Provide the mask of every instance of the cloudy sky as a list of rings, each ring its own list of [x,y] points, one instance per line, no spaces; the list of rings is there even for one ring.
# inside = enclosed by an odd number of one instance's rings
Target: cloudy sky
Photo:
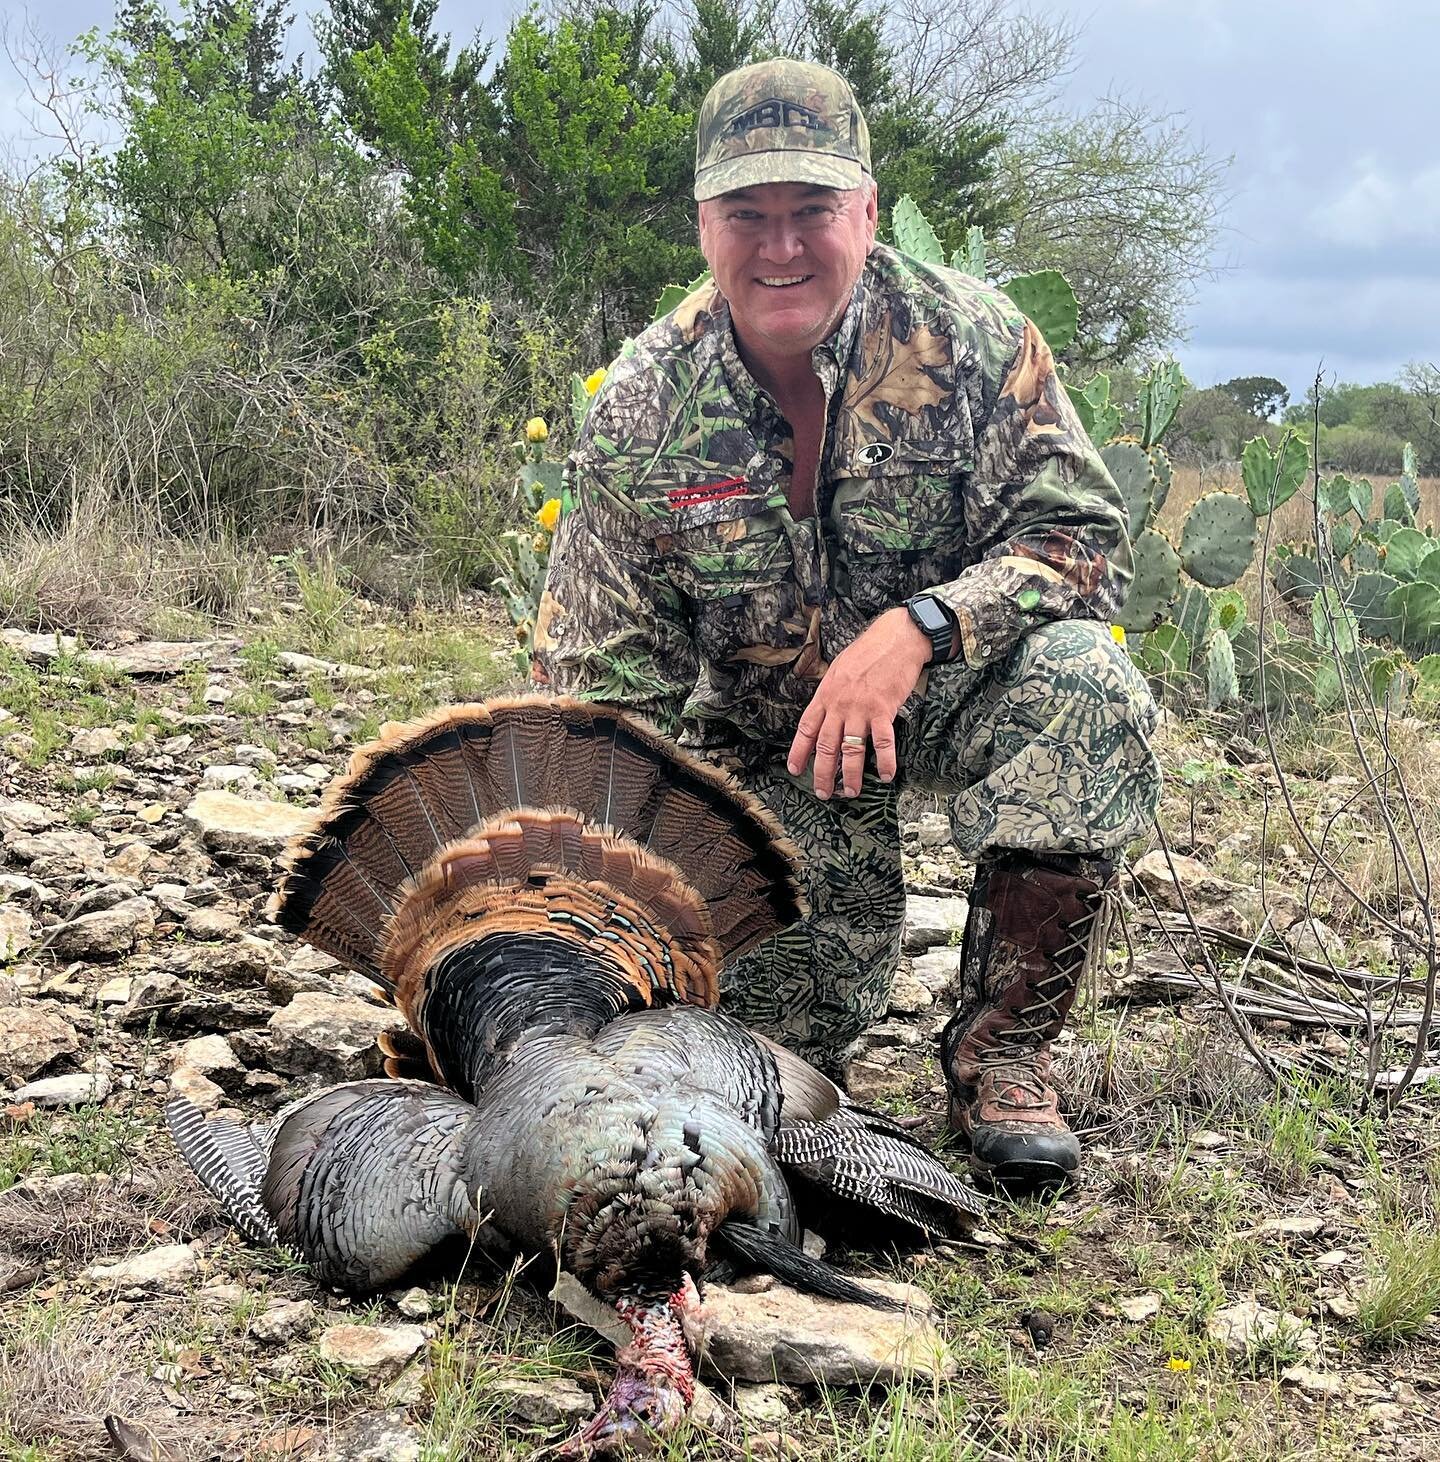
[[[1321,360],[1333,378],[1366,381],[1390,378],[1408,360],[1440,361],[1440,161],[1435,152],[1434,58],[1440,53],[1440,0],[1044,0],[1043,14],[1069,17],[1082,26],[1075,70],[1063,85],[1062,100],[1076,109],[1115,89],[1182,116],[1212,152],[1235,157],[1228,181],[1233,195],[1215,258],[1216,278],[1201,284],[1179,356],[1190,378],[1202,386],[1240,374],[1274,374],[1299,396]],[[39,27],[61,41],[111,18],[114,0],[29,0]],[[478,28],[497,34],[519,6],[503,0],[440,0],[439,23],[460,39]],[[0,136],[12,138],[23,128],[12,75],[0,79]],[[17,16],[20,0],[0,0],[0,15]]]

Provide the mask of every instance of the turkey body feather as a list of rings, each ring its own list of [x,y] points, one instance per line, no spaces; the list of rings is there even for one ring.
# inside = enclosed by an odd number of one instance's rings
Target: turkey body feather
[[[694,1388],[682,1322],[715,1251],[834,1297],[890,1303],[802,1253],[792,1179],[936,1237],[973,1223],[981,1201],[916,1141],[881,1116],[853,1106],[836,1085],[801,1060],[715,1010],[720,966],[790,924],[803,911],[792,850],[762,804],[640,722],[605,707],[557,698],[528,697],[447,709],[363,748],[327,792],[313,828],[293,846],[271,913],[282,926],[375,979],[403,1012],[412,1035],[387,1047],[387,1072],[430,1077],[349,1083],[298,1100],[265,1125],[206,1119],[181,1100],[168,1113],[178,1148],[251,1239],[292,1247],[326,1283],[357,1291],[388,1285],[448,1238],[546,1251],[625,1319],[635,1333],[605,1407],[573,1445],[576,1453],[611,1448],[681,1416]]]

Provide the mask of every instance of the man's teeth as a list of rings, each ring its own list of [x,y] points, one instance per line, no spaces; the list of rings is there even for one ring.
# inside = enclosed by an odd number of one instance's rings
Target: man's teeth
[[[810,275],[801,275],[797,276],[777,277],[760,277],[760,282],[764,285],[774,287],[781,287],[801,283],[809,279]]]

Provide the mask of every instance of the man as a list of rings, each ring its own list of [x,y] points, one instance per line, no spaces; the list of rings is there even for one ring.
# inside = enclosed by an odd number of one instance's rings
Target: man
[[[905,910],[896,804],[902,784],[951,794],[954,841],[978,866],[962,957],[962,993],[941,1041],[951,1125],[968,1140],[976,1173],[1013,1190],[1059,1183],[1074,1174],[1081,1156],[1048,1084],[1049,1049],[1073,1001],[1115,854],[1149,823],[1159,776],[1147,739],[1155,714],[1144,684],[1108,631],[1132,568],[1121,501],[1058,383],[1046,343],[1004,294],[956,272],[922,265],[876,243],[876,201],[866,124],[844,79],[824,67],[778,59],[719,79],[700,112],[696,181],[700,239],[714,279],[644,333],[610,371],[570,463],[575,506],[555,539],[536,640],[541,666],[555,689],[628,705],[728,767],[778,813],[806,859],[809,918],[728,969],[724,1008],[833,1070],[849,1042],[886,1009]]]

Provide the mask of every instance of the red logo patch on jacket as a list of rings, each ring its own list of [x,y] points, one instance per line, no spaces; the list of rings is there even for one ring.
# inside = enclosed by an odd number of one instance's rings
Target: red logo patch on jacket
[[[665,495],[670,511],[678,511],[745,494],[748,488],[748,480],[743,477],[734,477],[710,483],[679,487],[668,490]]]

